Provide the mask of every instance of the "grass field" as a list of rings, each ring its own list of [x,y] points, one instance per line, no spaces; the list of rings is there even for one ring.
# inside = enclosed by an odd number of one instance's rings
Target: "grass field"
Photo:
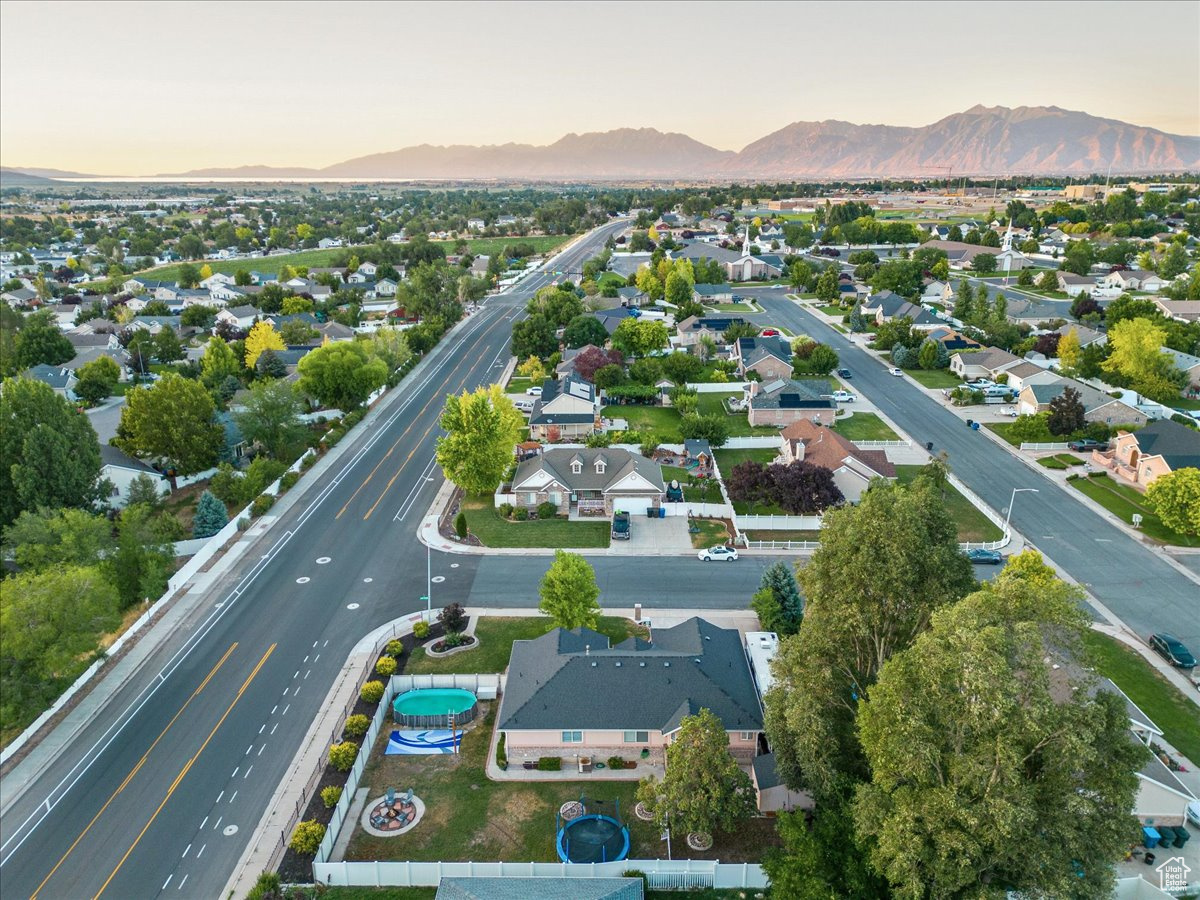
[[[683,491],[684,500],[688,502],[720,502],[720,490],[713,479],[703,479],[708,488],[697,486],[693,487],[688,484],[689,474],[685,468],[663,465],[661,469],[664,483],[668,483],[672,480],[679,481]]]
[[[876,413],[862,412],[857,412],[848,417],[836,419],[832,429],[851,441],[880,440],[900,440],[899,436]]]
[[[671,408],[633,405],[605,406],[601,413],[606,418],[627,420],[630,429],[652,433],[663,443],[682,443],[679,427],[681,418],[677,410]]]
[[[514,375],[509,381],[505,389],[507,393],[524,393],[528,388],[533,386],[533,382],[528,378],[518,375]]]
[[[839,322],[849,311],[837,305],[825,305],[821,306],[816,306],[817,309],[829,316],[837,318]]]
[[[704,304],[705,310],[717,313],[726,313],[759,314],[763,312],[762,308],[751,300],[738,303],[726,303]]]
[[[700,528],[699,532],[690,534],[693,549],[702,549],[714,546],[726,544],[731,538],[725,523],[719,520],[705,519],[697,519],[692,522]]]
[[[747,460],[754,460],[766,464],[771,463],[778,454],[777,450],[770,448],[750,448],[746,449],[719,449],[714,451],[716,462],[723,477],[727,477],[733,466]]]
[[[1084,465],[1084,461],[1073,455],[1068,453],[1055,454],[1057,455],[1038,458],[1037,463],[1047,468],[1055,470],[1064,470],[1072,467]]]
[[[951,485],[946,485],[946,505],[958,528],[958,539],[963,542],[977,542],[998,540],[1001,536],[1001,529],[996,525]],[[897,479],[900,483],[909,483],[919,474],[923,467],[915,465],[896,465]]]
[[[726,398],[739,398],[743,395],[741,391],[706,393],[699,394],[697,410],[700,414],[718,413],[723,415],[731,437],[758,436],[768,436],[778,434],[779,429],[771,426],[750,426],[746,413],[728,414],[723,404]]]
[[[1200,709],[1160,674],[1135,651],[1107,635],[1089,630],[1084,637],[1084,644],[1092,663],[1100,674],[1110,679],[1162,729],[1166,740],[1195,763],[1200,757]]]
[[[552,626],[550,618],[538,616],[512,618],[491,616],[479,616],[474,632],[479,642],[476,649],[441,658],[431,658],[419,647],[405,663],[404,674],[501,673],[508,667],[513,641],[534,639],[548,632]],[[634,635],[645,636],[645,629],[627,619],[605,616],[600,618],[596,631],[608,636],[614,644]],[[535,604],[536,598],[530,597],[530,605]]]
[[[936,389],[957,387],[963,383],[960,379],[947,370],[904,369],[904,373],[925,387]]]
[[[1132,524],[1132,516],[1139,513],[1142,517],[1140,531],[1152,539],[1170,545],[1194,547],[1200,546],[1200,538],[1180,534],[1165,526],[1148,505],[1144,495],[1131,487],[1120,484],[1104,473],[1095,473],[1089,476],[1069,479],[1069,484],[1104,507],[1126,523]]]
[[[461,506],[466,515],[469,533],[478,538],[487,547],[543,548],[604,548],[609,546],[611,531],[610,521],[572,522],[562,518],[521,522],[510,522],[501,518],[495,509],[491,498],[468,497]]]

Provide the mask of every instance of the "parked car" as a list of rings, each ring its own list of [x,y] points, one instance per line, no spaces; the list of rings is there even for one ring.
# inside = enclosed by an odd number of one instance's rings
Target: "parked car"
[[[892,376],[903,377],[903,372],[900,368],[896,367],[890,367],[889,372]]]
[[[762,331],[761,335],[765,337],[779,336],[781,334],[778,330],[771,328]]]
[[[1003,556],[997,551],[978,548],[966,550],[966,557],[974,564],[981,564],[998,565],[1003,562]]]
[[[630,517],[627,512],[617,511],[614,514],[611,533],[612,540],[629,540],[631,535],[630,532]]]
[[[531,413],[534,407],[534,403],[532,400],[524,399],[517,399],[513,405],[516,410],[523,413]]]
[[[724,560],[731,561],[738,559],[738,553],[735,548],[724,546],[716,546],[699,551],[698,559],[702,561]]]
[[[1163,632],[1151,635],[1149,641],[1151,647],[1173,665],[1179,668],[1189,670],[1194,669],[1197,664],[1195,657],[1181,641],[1170,633]]]
[[[536,397],[540,397],[543,392],[543,388],[540,386],[533,386],[526,389],[525,394],[529,396]]]
[[[841,368],[836,370],[836,375],[841,378],[846,379],[852,379],[851,371],[845,368]]]
[[[855,395],[850,392],[843,390],[833,391],[832,398],[839,403],[848,403],[853,402],[857,399]]]
[[[732,302],[739,303],[743,302],[744,299],[745,298],[739,295],[732,295]]]
[[[1104,442],[1088,439],[1082,439],[1068,442],[1068,448],[1073,451],[1078,452],[1089,452],[1093,450],[1103,451],[1108,449],[1108,442]]]
[[[1014,407],[1009,407],[1001,411],[1001,414],[1008,417],[1016,418],[1019,414],[1018,410]]]

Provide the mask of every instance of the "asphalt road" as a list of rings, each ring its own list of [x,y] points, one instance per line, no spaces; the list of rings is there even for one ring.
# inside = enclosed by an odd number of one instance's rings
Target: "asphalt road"
[[[1015,488],[1037,488],[1039,492],[1017,494],[1011,523],[1031,544],[1087,588],[1096,599],[1143,636],[1159,630],[1172,631],[1191,647],[1200,647],[1200,586],[1163,559],[980,433],[966,428],[962,420],[941,406],[909,379],[891,376],[880,361],[784,296],[785,290],[746,289],[760,301],[770,321],[808,335],[837,349],[842,365],[852,370],[852,385],[918,442],[933,441],[934,452],[947,451],[952,471],[996,511],[1007,511]]]

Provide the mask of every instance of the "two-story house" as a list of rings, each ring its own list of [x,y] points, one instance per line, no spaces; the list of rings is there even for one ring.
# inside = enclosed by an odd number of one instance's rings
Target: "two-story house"
[[[1139,488],[1146,488],[1158,478],[1184,468],[1200,468],[1200,433],[1170,420],[1158,420],[1135,432],[1119,432],[1108,451],[1093,451],[1092,462],[1107,469],[1113,474]]]
[[[778,336],[761,336],[754,337],[744,337],[735,342],[733,349],[733,357],[737,363],[737,373],[744,378],[748,372],[755,372],[765,381],[790,378],[793,370],[791,350],[787,342]]]
[[[542,395],[535,402],[529,421],[532,439],[551,443],[581,439],[594,432],[599,425],[600,406],[595,386],[573,372],[560,380],[546,379],[542,387]]]

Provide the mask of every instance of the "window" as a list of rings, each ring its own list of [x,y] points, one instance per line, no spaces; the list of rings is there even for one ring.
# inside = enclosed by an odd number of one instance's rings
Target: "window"
[[[625,731],[623,737],[624,743],[638,743],[643,744],[648,742],[648,731]]]
[[[577,461],[572,463],[571,467],[573,474],[581,474],[582,470],[582,463]]]
[[[754,732],[746,732],[744,731],[739,733],[739,739],[743,742],[751,742],[755,740],[755,736]]]
[[[563,731],[561,740],[563,744],[572,743],[582,743],[582,731]]]
[[[595,464],[595,469],[598,474],[603,474],[606,468],[605,463],[601,461],[597,461]]]

